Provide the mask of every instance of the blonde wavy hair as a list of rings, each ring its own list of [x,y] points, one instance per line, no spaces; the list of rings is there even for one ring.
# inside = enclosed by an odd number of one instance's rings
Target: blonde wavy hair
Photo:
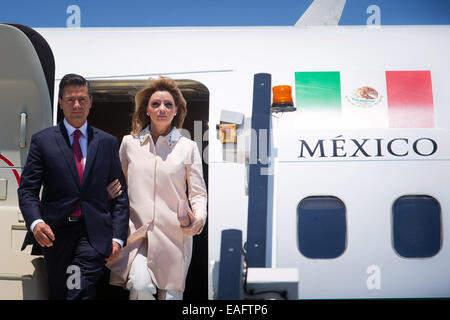
[[[182,127],[187,111],[186,102],[181,92],[173,79],[165,77],[160,77],[159,79],[151,80],[150,85],[144,88],[137,93],[135,97],[135,110],[132,117],[132,129],[131,134],[137,134],[150,124],[150,118],[147,114],[147,108],[150,97],[157,91],[166,91],[171,94],[178,109],[176,114],[172,121],[173,125],[178,129]]]

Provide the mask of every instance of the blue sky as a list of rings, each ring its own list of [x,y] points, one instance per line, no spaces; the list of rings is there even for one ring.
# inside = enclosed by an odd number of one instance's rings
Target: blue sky
[[[65,27],[69,14],[65,12],[70,5],[77,5],[81,11],[81,27],[140,27],[163,26],[264,26],[271,25],[276,26],[293,25],[312,2],[312,0],[192,0],[174,0],[170,1],[154,0],[131,0],[125,1],[107,0],[2,0],[0,4],[0,22],[20,23],[32,27]],[[381,25],[444,24],[450,24],[450,0],[347,0],[340,23],[342,25],[365,25],[370,14],[365,11],[371,5],[377,5],[380,9]]]

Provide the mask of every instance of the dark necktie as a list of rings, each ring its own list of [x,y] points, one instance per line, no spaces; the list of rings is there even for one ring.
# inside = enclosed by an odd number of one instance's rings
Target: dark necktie
[[[83,164],[83,158],[81,148],[79,143],[79,139],[81,135],[81,131],[77,129],[74,133],[74,138],[72,146],[77,169],[80,181],[80,185],[81,184],[83,175],[83,169],[84,171]]]
[[[83,164],[83,157],[81,149],[79,142],[79,139],[81,135],[81,131],[77,129],[74,133],[74,137],[72,147],[76,165],[77,170],[80,181],[81,185],[83,174],[84,169]],[[81,206],[78,206],[75,210],[71,215],[72,216],[81,216]]]

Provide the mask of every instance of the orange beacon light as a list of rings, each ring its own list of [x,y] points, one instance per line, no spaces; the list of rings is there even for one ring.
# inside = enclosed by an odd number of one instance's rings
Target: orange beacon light
[[[272,112],[287,112],[294,111],[296,110],[293,103],[291,86],[287,85],[282,85],[278,86],[274,86],[273,89],[273,102],[271,108]]]

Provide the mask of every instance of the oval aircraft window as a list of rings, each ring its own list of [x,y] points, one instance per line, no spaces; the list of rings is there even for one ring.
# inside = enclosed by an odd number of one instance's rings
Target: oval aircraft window
[[[393,234],[393,245],[396,252],[401,256],[405,258],[428,258],[437,254],[441,247],[442,243],[441,210],[439,202],[431,196],[421,195],[413,195],[409,196],[403,196],[399,198],[394,202],[392,212],[393,216],[392,220]]]
[[[345,204],[339,199],[333,196],[312,196],[304,199],[298,204],[297,213],[298,247],[301,254],[308,258],[315,259],[330,259],[338,257],[345,251],[347,243],[346,210]]]

